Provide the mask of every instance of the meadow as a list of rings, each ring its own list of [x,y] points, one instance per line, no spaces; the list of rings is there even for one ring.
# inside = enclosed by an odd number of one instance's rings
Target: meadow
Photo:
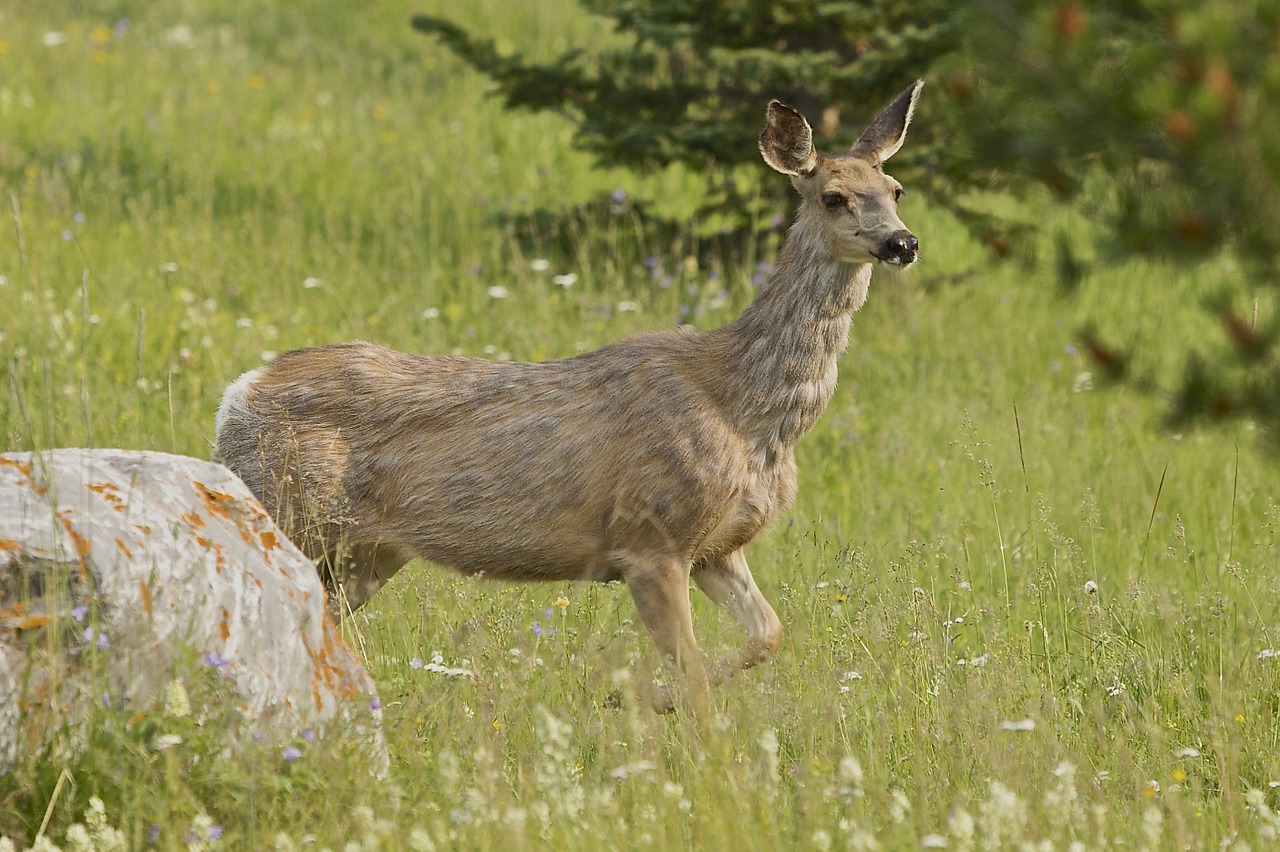
[[[215,725],[157,714],[142,721],[102,708],[84,755],[54,760],[33,756],[0,780],[0,833],[21,850],[43,837],[65,848],[425,849],[780,848],[1264,848],[1280,836],[1280,486],[1274,439],[1250,422],[1172,433],[1162,427],[1163,397],[1107,387],[1075,339],[1084,322],[1139,352],[1137,368],[1160,380],[1177,374],[1186,340],[1225,346],[1201,299],[1241,275],[1228,255],[1192,269],[1133,262],[1100,267],[1067,299],[1041,264],[1057,228],[1087,234],[1084,215],[1051,204],[989,200],[1046,225],[1041,240],[998,262],[955,219],[918,192],[905,198],[901,216],[920,238],[923,261],[903,276],[878,271],[854,329],[834,403],[799,449],[800,495],[789,515],[748,549],[755,576],[787,629],[778,658],[715,690],[716,716],[705,728],[639,707],[634,685],[661,672],[623,586],[483,584],[416,562],[342,628],[379,685],[393,770],[378,781],[336,742],[222,755]],[[646,328],[724,325],[747,305],[784,232],[775,225],[733,258],[707,253],[698,220],[673,239],[648,226],[637,204],[692,218],[700,181],[680,172],[638,175],[601,169],[573,149],[571,126],[554,116],[505,113],[474,74],[407,24],[411,12],[434,12],[491,32],[502,49],[541,55],[615,36],[566,0],[318,4],[173,0],[56,4],[17,0],[0,8],[0,362],[0,451],[82,446],[154,449],[208,458],[218,395],[240,373],[289,348],[361,337],[407,350],[530,360],[567,356]],[[695,626],[712,656],[739,643],[738,627],[695,594]],[[560,231],[525,232],[513,222],[538,208],[565,209],[610,197]],[[1275,292],[1259,283],[1240,313],[1271,316]],[[882,105],[846,105],[864,121]],[[747,180],[782,181],[762,164]],[[927,86],[916,119],[930,120]],[[183,742],[157,749],[165,731]]]

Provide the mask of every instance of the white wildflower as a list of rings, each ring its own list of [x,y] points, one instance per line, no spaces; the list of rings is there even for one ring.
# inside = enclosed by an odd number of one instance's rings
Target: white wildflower
[[[1154,805],[1147,808],[1143,815],[1142,824],[1143,834],[1148,845],[1148,848],[1155,849],[1163,848],[1161,842],[1164,833],[1163,826],[1163,811]]]
[[[175,678],[168,683],[165,690],[164,714],[168,716],[177,718],[188,717],[192,711],[188,694],[181,680]]]
[[[948,845],[947,840],[943,835],[935,833],[924,835],[920,841],[921,848],[946,848]]]
[[[412,829],[409,835],[408,842],[408,848],[414,852],[435,852],[436,846],[430,834],[425,828],[419,826]]]
[[[1267,648],[1260,651],[1257,655],[1257,660],[1262,661],[1273,659],[1280,659],[1280,649]]]
[[[1097,595],[1099,591],[1099,587],[1096,581],[1092,580],[1085,581],[1083,588],[1084,592],[1089,595]]]
[[[651,773],[656,769],[656,765],[653,761],[647,760],[641,760],[618,767],[610,771],[610,776],[618,781],[623,781],[633,776]]]
[[[779,742],[775,731],[771,728],[767,728],[760,736],[759,743],[761,750],[766,782],[772,785],[777,782],[779,775]]]
[[[1026,804],[1010,789],[997,780],[991,780],[988,798],[980,803],[978,820],[984,832],[984,845],[994,849],[1015,846],[1022,840],[1027,818]]]
[[[315,277],[308,277],[304,279],[302,286],[308,290],[321,288],[324,284],[322,279]]]
[[[1201,756],[1201,753],[1196,749],[1192,747],[1188,747],[1182,749],[1175,753],[1175,756],[1181,758],[1197,758]]]
[[[440,314],[439,308],[435,307],[430,307],[422,310],[421,317],[425,320],[433,320],[439,318]]]
[[[1093,389],[1093,379],[1091,373],[1087,371],[1081,373],[1075,378],[1072,388],[1073,392],[1078,393],[1086,392]]]
[[[911,803],[908,797],[899,789],[894,788],[891,793],[891,800],[889,813],[892,821],[896,824],[900,824],[906,820],[907,815],[912,809]]]
[[[154,745],[155,750],[165,750],[183,742],[183,738],[179,735],[173,734],[162,734],[157,736]]]
[[[1036,726],[1035,721],[1029,718],[1025,718],[1020,720],[1006,720],[999,723],[999,729],[1014,732],[1024,732],[1033,731]]]
[[[617,302],[616,310],[621,313],[638,312],[638,304],[633,301],[625,300]]]
[[[832,847],[832,839],[830,834],[826,831],[821,829],[814,832],[811,838],[811,845],[820,852],[826,852]]]
[[[89,833],[83,824],[76,823],[68,828],[65,835],[66,844],[69,852],[94,852],[94,845]]]
[[[951,813],[948,819],[947,830],[957,849],[966,852],[972,848],[974,840],[976,825],[974,818],[964,808],[959,808]]]
[[[496,300],[506,299],[510,293],[503,285],[495,285],[487,288],[487,293],[490,298]]]
[[[550,262],[545,258],[535,258],[530,263],[530,267],[532,271],[540,273],[545,272],[550,269]]]
[[[51,31],[43,34],[41,41],[44,46],[49,47],[59,46],[66,43],[68,37],[65,32]]]
[[[578,281],[578,276],[574,273],[566,273],[564,274],[554,276],[552,280],[558,286],[565,288],[571,287]]]

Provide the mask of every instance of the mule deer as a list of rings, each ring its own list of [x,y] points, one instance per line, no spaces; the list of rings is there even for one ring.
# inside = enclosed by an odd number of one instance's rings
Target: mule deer
[[[882,166],[902,145],[922,83],[916,81],[879,114],[849,151],[835,156],[817,153],[807,119],[775,99],[758,145],[766,164],[790,178],[802,201],[774,270],[752,305],[732,325],[712,331],[669,330],[641,334],[571,358],[537,363],[502,363],[470,358],[405,354],[360,341],[292,351],[242,376],[226,389],[216,419],[216,455],[240,475],[295,541],[319,563],[338,605],[355,609],[415,555],[472,574],[511,580],[625,581],[652,639],[698,708],[706,706],[710,684],[771,658],[780,646],[782,625],[749,571],[743,548],[793,501],[798,480],[793,448],[820,416],[836,388],[838,358],[846,346],[853,313],[865,303],[874,262],[905,268],[917,259],[917,241],[896,213],[902,187]],[[689,579],[736,618],[749,635],[744,647],[708,671],[694,637],[689,598]]]

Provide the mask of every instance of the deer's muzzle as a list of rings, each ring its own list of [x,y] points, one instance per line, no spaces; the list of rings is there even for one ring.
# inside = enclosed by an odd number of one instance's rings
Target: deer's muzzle
[[[918,257],[918,240],[913,234],[906,230],[900,230],[891,235],[886,242],[879,257],[882,262],[904,266],[911,265]]]

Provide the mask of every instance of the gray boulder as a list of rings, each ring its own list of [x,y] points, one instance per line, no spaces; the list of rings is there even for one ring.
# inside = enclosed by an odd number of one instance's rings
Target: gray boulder
[[[332,620],[316,567],[284,535],[237,477],[221,465],[160,452],[62,449],[39,453],[0,454],[0,772],[27,749],[48,747],[55,729],[73,729],[90,702],[101,701],[132,710],[160,712],[185,673],[217,670],[235,723],[228,727],[228,748],[237,748],[247,734],[270,743],[292,743],[299,734],[353,737],[368,751],[374,773],[385,773],[388,763],[375,684]]]

